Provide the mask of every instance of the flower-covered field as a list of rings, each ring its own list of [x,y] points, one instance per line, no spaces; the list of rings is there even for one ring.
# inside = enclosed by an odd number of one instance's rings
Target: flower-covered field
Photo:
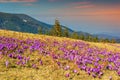
[[[92,43],[79,40],[74,40],[74,39],[54,37],[43,35],[32,34],[9,31],[0,30],[0,80],[120,80],[120,46],[119,44],[99,43]]]

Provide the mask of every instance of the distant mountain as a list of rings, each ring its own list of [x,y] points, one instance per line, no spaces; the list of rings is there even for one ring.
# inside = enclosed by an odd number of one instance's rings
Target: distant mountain
[[[120,37],[111,35],[111,34],[104,33],[102,34],[94,34],[100,38],[106,38],[111,39],[115,38],[116,39],[120,39]]]
[[[115,36],[107,33],[103,33],[101,34],[94,34],[94,35],[99,37],[97,38],[105,38],[110,39],[114,39],[118,42],[120,43],[120,36]]]

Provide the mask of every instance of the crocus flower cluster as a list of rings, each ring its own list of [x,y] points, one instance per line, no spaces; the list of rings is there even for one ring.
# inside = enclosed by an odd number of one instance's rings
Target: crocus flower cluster
[[[4,37],[0,37],[0,55],[2,55],[9,58],[10,59],[14,59],[16,65],[20,66],[27,67],[27,65],[31,66],[31,68],[36,68],[36,67],[44,65],[45,62],[42,59],[43,56],[49,56],[59,67],[60,68],[64,69],[65,71],[70,70],[72,69],[70,65],[68,64],[64,64],[60,61],[63,60],[65,60],[73,62],[73,65],[76,65],[79,69],[80,70],[84,71],[89,75],[93,76],[95,79],[96,77],[100,78],[105,74],[105,70],[114,71],[116,72],[119,77],[120,75],[120,53],[118,52],[107,51],[106,49],[102,49],[95,46],[93,47],[89,46],[91,45],[82,41],[78,41],[62,40],[51,39],[45,38],[44,40],[40,39],[26,39],[20,40],[16,38]],[[10,62],[8,60],[5,62],[5,66],[8,67]],[[71,71],[74,73],[78,73],[78,70],[74,69]],[[30,56],[37,54],[38,59]],[[64,75],[67,77],[71,76],[70,75],[70,73],[68,73]],[[110,80],[112,79],[112,75],[110,78]],[[30,55],[27,55],[28,54]]]

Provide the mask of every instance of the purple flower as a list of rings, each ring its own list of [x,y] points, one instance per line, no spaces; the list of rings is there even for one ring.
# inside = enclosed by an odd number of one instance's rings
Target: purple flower
[[[19,53],[23,53],[25,51],[21,49],[18,49],[17,52]]]
[[[5,64],[7,68],[9,64],[9,61],[6,61]]]
[[[88,75],[90,75],[92,73],[89,71],[87,71]]]
[[[20,65],[20,61],[17,61],[16,64],[19,65]]]
[[[12,53],[8,55],[11,59],[13,57]]]
[[[94,74],[91,75],[95,78],[96,78],[96,75]]]
[[[59,67],[61,63],[59,62],[57,62],[57,63]]]
[[[20,60],[24,58],[20,55],[19,55],[16,57]]]
[[[35,68],[36,68],[36,64],[32,64],[32,67]]]
[[[74,74],[75,73],[79,72],[77,70],[73,70]]]
[[[24,61],[22,61],[22,65],[25,65],[27,63]]]
[[[69,67],[68,65],[63,69],[66,70],[70,69],[70,65]]]
[[[107,67],[106,65],[106,69],[112,70],[113,69],[112,65],[108,65]]]
[[[69,77],[70,75],[71,74],[67,73],[66,72],[65,77]]]
[[[81,66],[81,70],[86,70],[86,66]]]
[[[58,59],[58,56],[54,54],[51,55],[53,59]]]
[[[2,45],[4,44],[0,44],[0,50],[2,50],[4,46]]]
[[[100,79],[103,74],[103,72],[99,72],[98,76]]]
[[[99,75],[103,75],[103,72],[99,72]]]
[[[120,71],[117,72],[120,77]]]
[[[111,77],[110,75],[109,80],[112,80],[112,76]]]
[[[40,65],[44,65],[43,64],[42,60],[39,61]]]
[[[69,58],[72,62],[74,59],[74,55],[70,55]]]
[[[2,53],[3,52],[0,52],[0,56]]]

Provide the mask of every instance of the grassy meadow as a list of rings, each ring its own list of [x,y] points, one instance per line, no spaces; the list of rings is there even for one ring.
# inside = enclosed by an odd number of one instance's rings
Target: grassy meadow
[[[4,30],[0,30],[0,80],[120,80],[120,44],[114,43],[116,44],[110,43],[98,43],[90,42],[79,40],[62,37],[55,37],[51,36],[34,34],[30,33],[25,33],[10,31]]]

